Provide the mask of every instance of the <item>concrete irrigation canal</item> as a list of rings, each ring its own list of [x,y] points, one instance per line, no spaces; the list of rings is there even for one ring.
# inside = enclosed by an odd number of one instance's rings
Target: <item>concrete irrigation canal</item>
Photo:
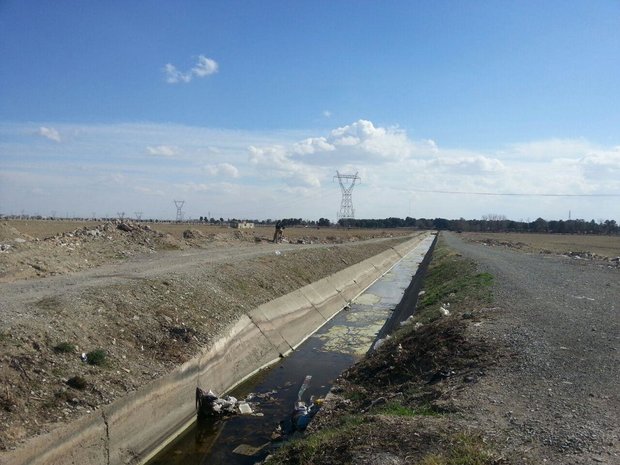
[[[435,236],[429,234],[420,241],[390,269],[303,342],[278,363],[248,379],[229,393],[233,398],[246,400],[245,415],[217,416],[201,420],[186,430],[148,462],[149,465],[252,464],[263,458],[284,439],[300,433],[299,416],[293,413],[296,405],[300,400],[310,408],[309,418],[317,410],[321,400],[328,392],[332,382],[339,374],[366,354],[379,338],[383,337],[409,316],[415,302],[424,270],[434,243]],[[201,388],[209,391],[209,378],[204,376]]]
[[[243,313],[238,319],[225,328],[216,340],[193,358],[141,388],[76,420],[29,440],[23,446],[0,454],[0,465],[63,465],[69,463],[88,465],[154,464],[253,463],[274,446],[273,435],[290,436],[293,431],[291,414],[297,400],[313,406],[311,399],[319,399],[328,393],[332,380],[366,353],[377,337],[382,337],[412,310],[423,269],[436,236],[428,232],[420,232],[378,254]],[[194,399],[198,388],[244,399],[250,394],[255,394],[244,407],[248,415],[236,415],[223,421],[202,422],[197,426]]]

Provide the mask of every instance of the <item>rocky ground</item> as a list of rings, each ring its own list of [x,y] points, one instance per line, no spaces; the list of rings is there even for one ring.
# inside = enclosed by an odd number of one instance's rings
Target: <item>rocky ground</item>
[[[620,463],[620,401],[617,388],[620,378],[618,297],[620,293],[620,270],[609,261],[524,252],[515,247],[496,247],[464,241],[460,235],[447,233],[443,237],[429,270],[415,316],[378,350],[342,375],[328,400],[311,425],[306,438],[289,443],[267,462],[275,464],[358,464],[369,465],[548,464],[563,465]]]
[[[304,236],[279,244],[270,244],[262,234],[230,230],[211,236],[202,231],[189,229],[179,238],[139,223],[119,222],[89,225],[48,237],[34,237],[0,221],[0,296],[0,450],[14,447],[29,437],[86,414],[168,372],[212,343],[222,331],[241,314],[261,304],[378,253],[403,240],[405,236],[391,238],[392,232],[374,232],[379,238],[359,241],[348,232],[341,236],[335,229],[328,239],[324,233],[317,242]]]

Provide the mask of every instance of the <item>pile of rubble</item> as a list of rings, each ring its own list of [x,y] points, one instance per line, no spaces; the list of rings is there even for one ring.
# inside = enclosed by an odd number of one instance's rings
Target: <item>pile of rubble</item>
[[[144,224],[118,220],[80,228],[40,239],[27,236],[5,223],[0,223],[0,253],[2,257],[0,264],[0,279],[6,281],[47,276],[82,270],[135,255],[154,253],[159,250],[181,249],[187,246],[186,242],[178,240],[169,234],[161,233]]]
[[[575,260],[595,260],[607,262],[609,267],[620,267],[620,257],[607,257],[603,256],[587,251],[570,251],[564,255]]]
[[[507,241],[502,241],[490,238],[486,238],[476,242],[478,242],[486,246],[498,246],[510,248],[522,249],[528,245],[520,241],[515,243]]]

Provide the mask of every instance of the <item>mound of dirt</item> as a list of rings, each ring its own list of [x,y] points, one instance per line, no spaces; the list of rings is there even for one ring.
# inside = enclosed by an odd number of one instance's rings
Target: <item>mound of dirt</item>
[[[181,249],[191,246],[185,242],[179,240],[168,234],[161,233],[144,224],[123,221],[105,222],[91,227],[82,227],[69,232],[53,235],[40,240],[22,234],[14,228],[4,224],[0,228],[0,234],[7,237],[16,237],[0,258],[0,282],[9,282],[21,279],[50,276],[83,270],[111,262],[124,260],[131,256],[152,254],[158,251]]]
[[[4,221],[0,221],[0,242],[5,243],[11,243],[15,242],[20,243],[24,241],[24,240],[29,241],[34,240],[32,237],[26,234],[23,234],[15,228],[11,226]]]

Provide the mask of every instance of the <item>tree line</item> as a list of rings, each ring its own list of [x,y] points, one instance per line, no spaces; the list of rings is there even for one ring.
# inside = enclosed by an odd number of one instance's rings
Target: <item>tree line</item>
[[[405,227],[421,229],[432,229],[462,232],[514,232],[574,234],[620,234],[620,226],[613,220],[586,221],[582,219],[568,220],[554,220],[548,221],[540,217],[532,222],[507,220],[503,215],[486,215],[483,219],[467,220],[461,218],[457,220],[451,220],[443,218],[436,218],[432,219],[407,217],[403,219],[395,217],[380,219],[339,219],[338,225],[344,227],[369,228],[400,228]]]

